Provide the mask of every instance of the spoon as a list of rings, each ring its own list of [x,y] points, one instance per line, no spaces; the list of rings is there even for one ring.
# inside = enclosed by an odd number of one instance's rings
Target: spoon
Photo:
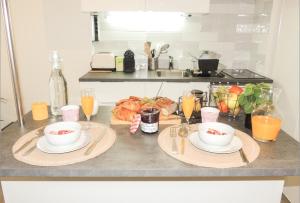
[[[181,154],[184,154],[185,148],[185,138],[186,138],[188,134],[188,130],[186,126],[187,125],[182,124],[180,128],[179,127],[178,136],[180,136],[182,138],[181,141]]]

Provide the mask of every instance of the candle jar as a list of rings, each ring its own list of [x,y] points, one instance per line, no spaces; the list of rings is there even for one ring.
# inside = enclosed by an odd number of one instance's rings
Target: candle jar
[[[38,120],[36,121],[47,119],[48,117],[48,110],[47,103],[43,102],[35,102],[33,103],[32,104],[32,116],[33,120]]]
[[[141,111],[141,122],[140,127],[141,125],[141,131],[145,133],[150,134],[158,132],[159,126],[159,116],[160,112],[159,109],[155,108],[148,108]]]

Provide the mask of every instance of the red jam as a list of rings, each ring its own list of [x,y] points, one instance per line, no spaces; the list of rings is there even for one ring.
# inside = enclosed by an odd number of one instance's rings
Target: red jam
[[[159,127],[159,113],[160,113],[159,109],[155,108],[150,108],[143,110],[141,113],[141,130],[146,133],[155,133],[158,131]]]

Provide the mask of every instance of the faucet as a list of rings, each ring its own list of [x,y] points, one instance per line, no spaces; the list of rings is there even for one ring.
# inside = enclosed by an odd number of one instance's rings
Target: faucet
[[[174,66],[173,61],[174,57],[170,56],[169,57],[169,70],[173,70],[174,68]]]

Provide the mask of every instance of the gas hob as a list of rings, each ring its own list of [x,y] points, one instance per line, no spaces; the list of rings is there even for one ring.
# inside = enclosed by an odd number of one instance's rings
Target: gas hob
[[[235,79],[264,79],[267,78],[263,76],[252,71],[248,69],[224,69],[219,73],[227,75]]]

